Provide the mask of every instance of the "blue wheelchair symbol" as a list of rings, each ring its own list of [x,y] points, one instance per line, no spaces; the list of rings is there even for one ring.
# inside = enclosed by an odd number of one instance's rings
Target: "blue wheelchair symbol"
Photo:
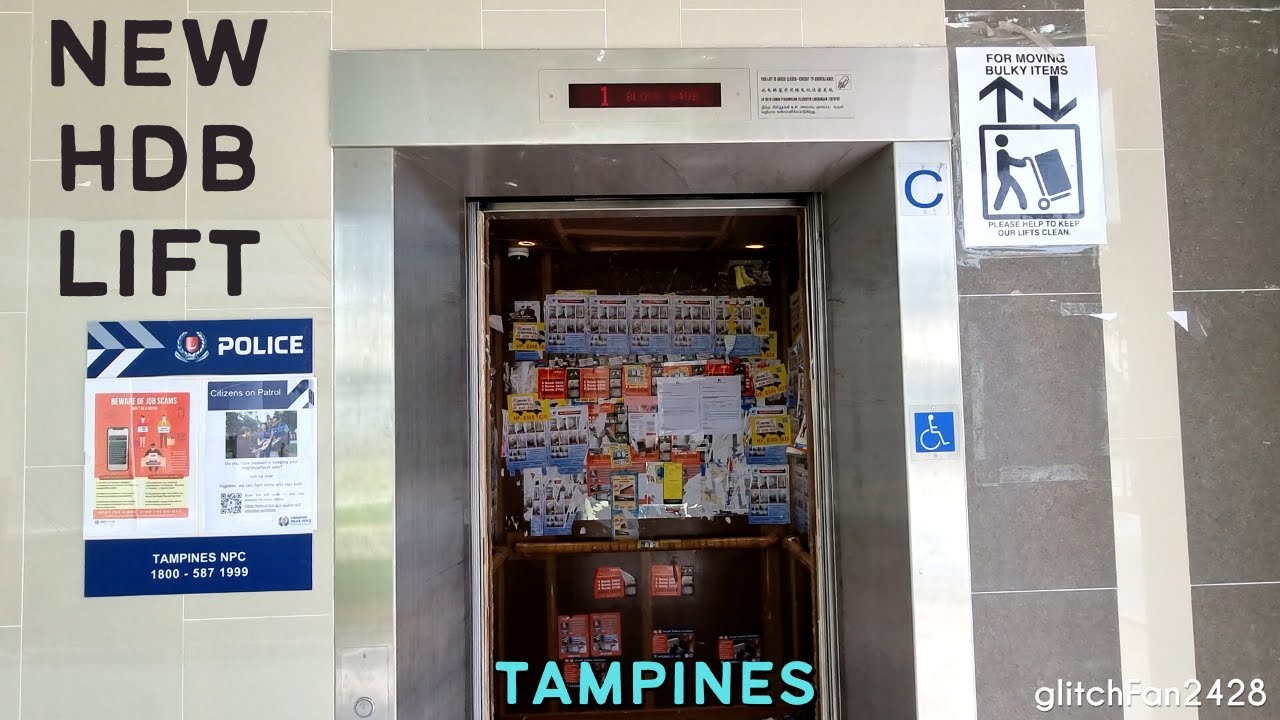
[[[949,411],[943,412],[914,412],[914,445],[916,453],[930,453],[955,452],[955,430],[954,413]]]

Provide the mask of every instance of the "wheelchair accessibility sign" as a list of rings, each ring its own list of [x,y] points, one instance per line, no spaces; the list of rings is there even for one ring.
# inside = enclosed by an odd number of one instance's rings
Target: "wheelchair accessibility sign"
[[[914,421],[913,426],[914,447],[917,454],[947,453],[956,452],[955,414],[951,411],[913,412]]]

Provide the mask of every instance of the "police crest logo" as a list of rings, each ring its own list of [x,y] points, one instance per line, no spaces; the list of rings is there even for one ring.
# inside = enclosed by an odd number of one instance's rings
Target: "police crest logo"
[[[185,332],[180,335],[177,342],[176,358],[184,362],[200,362],[209,356],[207,340],[202,332],[198,332]]]

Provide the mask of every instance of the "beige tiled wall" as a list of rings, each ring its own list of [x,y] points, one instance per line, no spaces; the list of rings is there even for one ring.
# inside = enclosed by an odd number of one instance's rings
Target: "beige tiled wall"
[[[23,491],[23,415],[26,360],[24,353],[0,351],[0,397],[10,398],[9,402],[0,405],[0,627],[18,627],[22,614],[21,599]],[[0,313],[0,348],[23,348],[26,336],[26,319],[22,313]]]
[[[1115,316],[1106,326],[1105,342],[1117,573],[1116,578],[1122,672],[1126,678],[1139,678],[1156,687],[1177,687],[1196,677],[1182,448],[1174,322],[1169,313],[1174,309],[1156,39],[1155,4],[1150,0],[1085,0],[1088,39],[1097,49],[1100,94],[1103,100],[1108,180],[1107,204],[1109,244],[1098,256],[1103,310]],[[1196,707],[1171,707],[1152,710],[1152,718],[1194,720],[1199,712]]]
[[[82,598],[83,548],[81,529],[83,475],[78,465],[27,469],[26,516],[20,666],[22,713],[23,720],[53,720],[87,716],[102,720],[136,720],[140,718],[177,718],[182,702],[183,598],[179,596],[97,599]],[[73,407],[64,412],[74,417]]]
[[[19,666],[18,651],[21,633],[20,628],[13,626],[8,627],[0,627],[0,716],[18,718],[18,670]]]
[[[0,87],[5,88],[9,96],[0,106],[0,127],[9,130],[0,134],[0,247],[5,249],[4,262],[0,264],[0,312],[22,312],[26,305],[26,260],[29,144],[30,102],[31,15],[19,13],[0,14]]]
[[[81,428],[85,322],[90,319],[145,319],[303,316],[315,318],[321,400],[333,384],[332,352],[331,162],[328,147],[327,53],[332,49],[421,48],[874,45],[942,45],[944,34],[942,0],[904,0],[891,6],[858,0],[570,0],[0,0],[0,264],[0,521],[0,719],[43,720],[90,716],[96,720],[311,719],[330,716],[333,699],[332,465],[324,460],[332,435],[332,416],[321,419],[320,530],[316,536],[315,589],[309,592],[107,599],[83,599]],[[199,18],[209,34],[215,21],[229,17],[242,31],[257,16],[270,20],[258,76],[251,88],[236,87],[226,73],[214,87],[200,87],[191,75],[181,31],[152,39],[167,55],[147,69],[169,72],[172,85],[156,88],[124,88],[120,53],[125,19],[181,19]],[[172,277],[167,297],[151,296],[148,233],[158,227],[261,230],[262,244],[245,248],[244,294],[234,298],[225,293],[225,249],[203,243],[189,247],[197,271]],[[242,123],[254,133],[257,177],[252,189],[239,193],[206,193],[199,184],[200,128],[208,123]],[[169,191],[143,194],[130,189],[131,128],[140,123],[183,128],[189,147],[188,181]],[[108,21],[108,83],[92,88],[71,65],[66,87],[50,86],[49,24],[64,18],[86,39],[94,18]],[[118,232],[131,228],[138,236],[135,297],[61,298],[58,292],[58,233],[65,228],[77,232],[78,280],[104,279],[115,293]],[[117,126],[116,191],[103,192],[98,171],[81,169],[73,193],[60,189],[59,126],[74,123],[83,146],[96,147],[98,124]],[[152,170],[167,168],[167,153],[155,152]]]

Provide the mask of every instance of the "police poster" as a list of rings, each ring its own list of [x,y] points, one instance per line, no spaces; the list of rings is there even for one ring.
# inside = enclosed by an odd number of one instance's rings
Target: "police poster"
[[[102,596],[303,590],[311,589],[312,536],[316,528],[317,460],[317,390],[312,364],[312,320],[92,322],[88,325],[85,398],[85,595]]]

